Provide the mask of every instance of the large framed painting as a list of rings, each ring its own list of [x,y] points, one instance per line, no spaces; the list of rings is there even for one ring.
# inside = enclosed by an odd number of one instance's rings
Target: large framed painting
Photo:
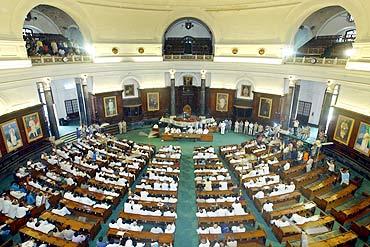
[[[14,119],[0,125],[1,130],[3,138],[6,148],[7,152],[9,153],[23,146],[23,144],[19,128],[16,119]]]
[[[130,84],[128,85],[124,85],[125,98],[126,97],[130,97],[135,96],[135,92],[134,88],[135,90],[134,84]]]
[[[270,98],[260,97],[259,103],[258,116],[258,117],[263,118],[270,119],[271,117],[271,113],[273,100]]]
[[[227,112],[228,110],[228,102],[229,94],[227,93],[217,93],[216,98],[216,111],[223,112]]]
[[[346,145],[348,145],[351,135],[354,123],[354,119],[341,115],[339,115],[338,118],[336,125],[335,131],[333,139],[336,141]]]
[[[367,156],[370,156],[370,124],[362,122],[361,121],[359,128],[354,146],[355,149],[360,152]]]
[[[241,87],[240,96],[244,98],[250,98],[252,97],[251,92],[251,85],[241,85]]]
[[[118,115],[117,105],[117,101],[116,96],[111,96],[109,97],[105,97],[103,98],[104,106],[105,117],[113,117],[117,115]]]
[[[38,112],[36,112],[22,117],[28,143],[30,143],[37,140],[42,138],[43,136],[43,134],[40,120]]]
[[[147,95],[147,110],[150,111],[158,111],[160,109],[159,92],[148,92]]]

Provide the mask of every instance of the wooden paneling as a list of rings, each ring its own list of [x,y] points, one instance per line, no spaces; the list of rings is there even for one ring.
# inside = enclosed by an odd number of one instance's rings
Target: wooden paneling
[[[208,111],[209,115],[214,117],[217,119],[219,119],[232,118],[233,114],[233,108],[236,90],[227,89],[211,88],[207,88],[206,99],[206,113],[208,109]],[[222,112],[216,111],[216,107],[217,93],[226,93],[229,95],[228,98],[228,111],[226,112]]]
[[[141,99],[144,118],[145,119],[150,119],[159,118],[169,112],[170,98],[170,87],[165,87],[167,88],[162,88],[142,89],[140,91]],[[148,93],[157,92],[159,93],[159,110],[157,111],[148,111],[147,108],[147,93],[150,92]]]
[[[183,107],[188,104],[191,106],[193,115],[199,115],[200,107],[200,87],[192,87],[191,93],[185,93],[182,86],[180,87],[176,87],[176,114],[182,114],[183,112]]]
[[[370,117],[365,115],[364,115],[351,111],[340,108],[335,107],[333,112],[333,116],[331,121],[329,125],[328,132],[327,131],[329,141],[333,141],[335,144],[335,148],[340,151],[344,152],[356,160],[356,156],[361,156],[361,157],[366,159],[370,162],[370,158],[354,149],[354,145],[356,140],[359,128],[361,122],[369,123],[370,125]],[[348,146],[344,144],[338,142],[333,139],[338,118],[339,115],[342,115],[351,118],[355,120],[349,141]]]
[[[122,90],[118,91],[102,93],[91,95],[92,109],[93,122],[96,123],[102,124],[103,123],[108,123],[112,124],[117,123],[123,119],[123,107],[122,94]],[[112,117],[106,117],[105,115],[104,104],[104,100],[102,100],[106,97],[110,97],[112,96],[116,96],[117,108],[117,115]]]
[[[10,153],[18,152],[38,144],[39,143],[43,141],[47,138],[48,138],[47,126],[45,118],[43,111],[42,104],[34,106],[28,108],[13,112],[0,116],[0,124],[4,123],[13,119],[16,119],[21,136],[23,144],[23,146],[18,149]],[[37,140],[30,143],[29,144],[27,140],[25,127],[22,118],[24,116],[36,112],[38,113],[43,134],[43,138]],[[1,128],[0,130],[0,148],[2,156],[5,156],[7,152],[6,148],[1,131]],[[2,157],[5,158],[7,157]]]
[[[282,96],[278,95],[255,92],[254,93],[253,106],[253,110],[252,117],[253,121],[258,121],[256,122],[261,123],[264,125],[269,124],[270,126],[273,122],[280,123],[280,116],[281,106],[283,102]],[[261,97],[265,98],[269,98],[272,99],[272,106],[270,119],[258,117],[259,106]]]

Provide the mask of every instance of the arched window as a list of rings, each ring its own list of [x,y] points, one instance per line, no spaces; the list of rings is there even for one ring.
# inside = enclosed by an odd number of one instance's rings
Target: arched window
[[[183,18],[176,21],[169,26],[164,35],[164,39],[163,50],[164,55],[213,55],[213,38],[212,33],[208,26],[201,21],[197,19],[193,18]]]
[[[47,5],[38,5],[31,10],[26,16],[23,27],[23,35],[26,45],[28,56],[60,56],[81,55],[85,55],[84,46],[84,38],[75,21],[67,14],[63,11],[55,7]]]
[[[302,24],[296,34],[294,41],[294,46],[297,56],[304,56],[334,58],[346,58],[348,53],[347,51],[352,48],[352,44],[355,40],[356,36],[356,26],[353,17],[343,8],[339,6],[331,6],[319,10],[310,15]]]

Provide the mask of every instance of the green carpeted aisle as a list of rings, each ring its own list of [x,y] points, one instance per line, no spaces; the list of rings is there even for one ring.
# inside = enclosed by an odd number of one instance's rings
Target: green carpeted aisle
[[[195,188],[194,177],[194,168],[192,156],[192,153],[187,152],[183,153],[181,160],[180,178],[178,190],[178,194],[177,213],[178,217],[176,221],[175,243],[175,247],[180,247],[195,246],[199,245],[196,230],[198,226],[196,214],[197,209],[196,202]]]

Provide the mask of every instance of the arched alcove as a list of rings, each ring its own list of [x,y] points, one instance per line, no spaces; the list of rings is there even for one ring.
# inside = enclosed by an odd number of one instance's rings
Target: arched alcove
[[[134,77],[127,77],[122,80],[122,98],[128,98],[139,97],[139,93],[138,92],[140,87],[139,84],[138,79]]]
[[[179,19],[172,23],[167,29],[164,34],[163,41],[163,55],[213,55],[213,36],[212,32],[208,26],[202,21],[198,19],[189,17]]]
[[[48,5],[41,4],[31,9],[24,20],[23,29],[23,38],[26,43],[26,47],[28,56],[58,56],[81,55],[85,54],[84,46],[85,40],[80,30],[78,25],[74,20],[74,19],[61,9]]]
[[[316,11],[307,17],[299,27],[294,37],[293,44],[296,56],[311,56],[331,58],[345,58],[351,55],[352,44],[356,38],[356,25],[352,15],[347,10],[340,6],[328,6]]]

